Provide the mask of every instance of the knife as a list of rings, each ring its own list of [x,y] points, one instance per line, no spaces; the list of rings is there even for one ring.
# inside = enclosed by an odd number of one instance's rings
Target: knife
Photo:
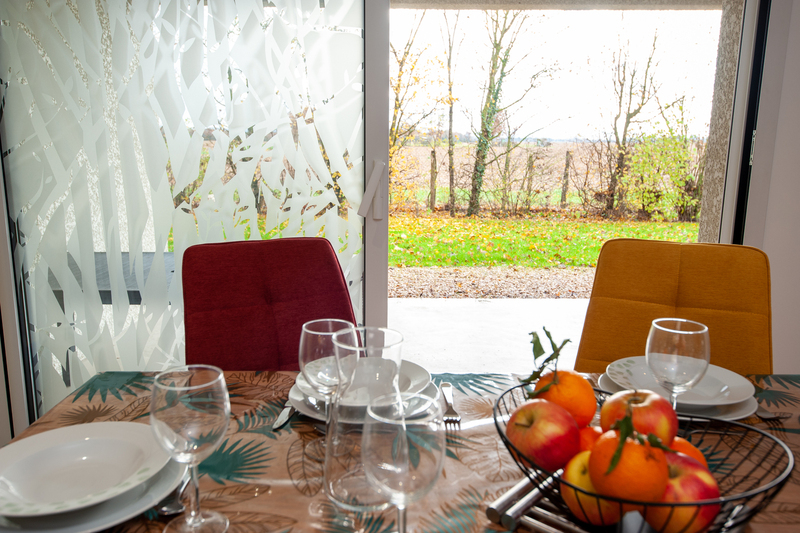
[[[280,429],[284,426],[297,410],[292,406],[291,402],[287,400],[284,408],[278,416],[274,423],[272,427],[273,431]]]

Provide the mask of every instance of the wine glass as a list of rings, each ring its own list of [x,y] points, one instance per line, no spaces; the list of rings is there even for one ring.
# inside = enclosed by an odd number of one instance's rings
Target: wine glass
[[[164,532],[221,533],[228,529],[229,521],[227,517],[215,511],[200,511],[199,502],[198,465],[216,449],[227,431],[230,417],[230,401],[223,373],[219,368],[208,365],[188,365],[159,373],[155,377],[151,395],[150,422],[157,440],[177,462],[189,464],[192,484],[188,491],[189,497],[188,511],[184,517],[175,518],[165,527]]]
[[[345,320],[333,319],[321,319],[306,322],[302,327],[299,349],[299,363],[300,369],[307,382],[322,398],[324,403],[326,422],[329,418],[330,402],[339,382],[339,373],[336,361],[336,354],[332,340],[335,333],[341,330],[353,328],[353,324]],[[325,460],[325,436],[315,438],[305,446],[305,453],[309,458],[321,462]]]
[[[375,491],[398,508],[398,533],[406,533],[406,509],[408,505],[424,497],[434,486],[441,473],[445,454],[445,434],[442,410],[438,399],[419,393],[393,393],[370,401],[365,419],[362,440],[362,458],[367,479]]]
[[[695,386],[704,376],[708,366],[710,357],[710,348],[708,328],[699,322],[674,318],[660,318],[653,321],[648,335],[646,349],[646,361],[653,374],[656,381],[669,392],[673,408],[677,410],[677,396]]]

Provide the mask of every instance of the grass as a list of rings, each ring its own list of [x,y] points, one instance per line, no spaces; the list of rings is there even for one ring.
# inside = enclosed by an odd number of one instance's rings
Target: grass
[[[613,238],[636,238],[691,242],[697,242],[698,223],[611,221],[599,219],[582,219],[549,214],[527,219],[452,218],[440,216],[415,217],[400,215],[391,217],[389,223],[389,265],[395,267],[423,267],[494,266],[509,265],[540,268],[564,266],[587,267],[595,266],[602,243]]]

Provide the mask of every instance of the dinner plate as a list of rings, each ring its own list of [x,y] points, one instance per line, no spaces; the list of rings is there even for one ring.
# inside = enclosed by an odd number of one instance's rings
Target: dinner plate
[[[398,385],[401,392],[407,392],[412,393],[421,391],[430,383],[431,379],[430,373],[425,369],[419,365],[408,361],[401,361],[400,370],[398,378]],[[309,397],[314,398],[322,402],[323,398],[319,393],[314,390],[305,378],[302,373],[298,373],[296,380],[296,384],[302,394]],[[362,397],[356,397],[351,401],[351,405],[365,407],[367,402],[366,396]],[[363,358],[358,361],[359,368],[365,368],[371,358]]]
[[[289,400],[298,412],[304,415],[317,420],[325,421],[324,405],[322,401],[304,395],[296,384],[290,389],[289,396]],[[438,399],[439,395],[439,388],[431,381],[421,392],[427,395]],[[356,411],[347,411],[353,414],[351,420],[344,420],[353,423],[362,423],[366,408],[362,408]]]
[[[746,418],[755,413],[758,406],[758,401],[752,395],[751,397],[739,403],[716,406],[687,406],[679,403],[677,411],[679,415],[693,415],[714,418],[727,421],[732,421]],[[598,380],[598,384],[601,389],[610,392],[617,392],[625,389],[613,381],[605,372]]]
[[[156,440],[149,425],[130,422],[99,422],[65,427],[43,432],[10,444],[0,450],[0,515],[17,517],[34,516],[72,511],[111,499],[145,481],[160,471],[170,457]]]
[[[90,533],[105,530],[132,518],[153,507],[177,487],[186,473],[186,466],[171,460],[159,472],[143,483],[113,498],[86,508],[57,514],[31,517],[0,517],[0,533],[14,532],[37,533]]]
[[[678,404],[686,406],[717,406],[741,403],[754,395],[755,389],[752,383],[745,378],[729,370],[713,365],[709,365],[706,374],[694,388],[678,396]],[[647,364],[644,356],[619,359],[608,365],[606,372],[613,381],[624,389],[649,389],[667,398],[670,398],[669,392],[658,384]]]

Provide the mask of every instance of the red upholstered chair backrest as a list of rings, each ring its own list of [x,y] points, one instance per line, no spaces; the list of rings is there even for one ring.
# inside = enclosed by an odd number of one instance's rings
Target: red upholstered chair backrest
[[[284,238],[271,240],[215,243],[190,246],[183,255],[182,276],[187,364],[202,363],[213,364],[225,370],[299,370],[298,351],[302,325],[307,321],[323,318],[340,318],[356,324],[346,281],[333,248],[324,238]]]

